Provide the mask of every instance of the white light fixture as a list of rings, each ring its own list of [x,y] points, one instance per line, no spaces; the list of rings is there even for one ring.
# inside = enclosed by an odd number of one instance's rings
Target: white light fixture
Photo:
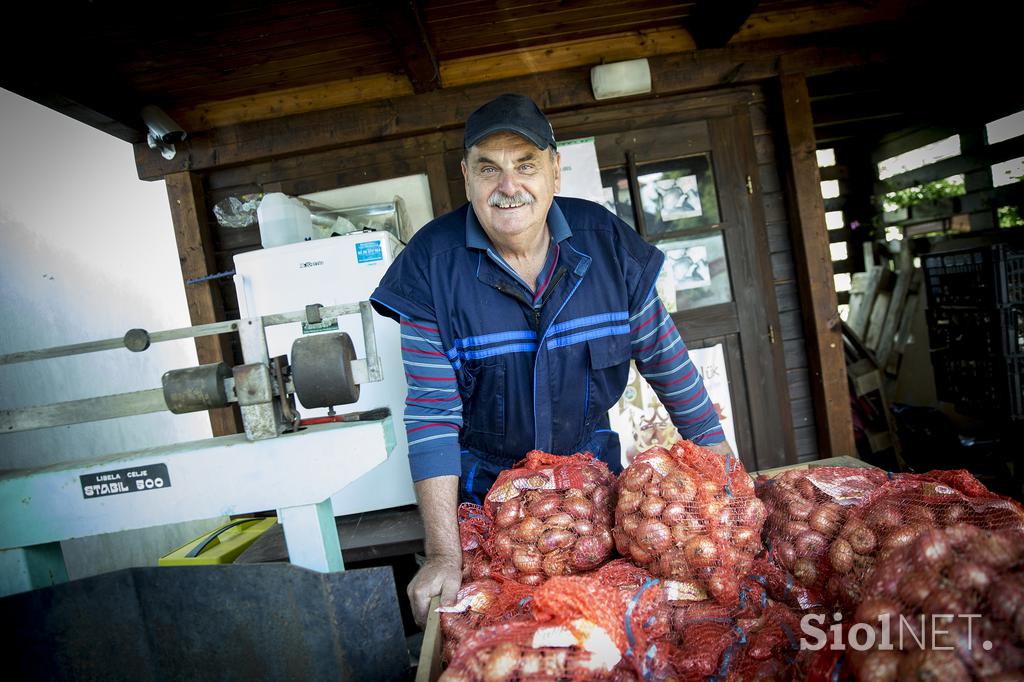
[[[650,67],[646,58],[632,60],[595,66],[591,71],[591,82],[595,99],[599,100],[648,93],[652,90]]]

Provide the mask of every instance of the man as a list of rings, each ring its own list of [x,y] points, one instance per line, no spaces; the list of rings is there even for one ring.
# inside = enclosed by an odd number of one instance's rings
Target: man
[[[426,532],[426,562],[407,590],[417,623],[424,623],[430,598],[440,594],[444,603],[452,601],[461,583],[461,553],[456,516],[459,500],[480,502],[498,474],[535,448],[561,455],[588,450],[620,472],[618,436],[610,430],[607,413],[625,389],[631,358],[659,395],[683,437],[725,453],[729,451],[718,418],[676,329],[653,288],[665,256],[607,210],[591,201],[554,197],[560,186],[559,158],[551,125],[530,98],[504,94],[472,113],[465,125],[463,171],[468,204],[425,225],[395,261],[371,298],[377,311],[400,322],[408,394],[405,413],[410,464]]]

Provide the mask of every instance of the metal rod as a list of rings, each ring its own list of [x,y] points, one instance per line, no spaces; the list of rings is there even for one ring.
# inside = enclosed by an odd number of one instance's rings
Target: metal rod
[[[370,382],[381,381],[383,376],[380,360],[377,350],[372,308],[368,300],[359,303],[364,339],[364,352]]]
[[[0,410],[0,433],[10,433],[64,425],[158,412],[167,410],[162,388],[158,388],[114,395],[95,397],[48,405],[7,410]]]
[[[10,364],[124,348],[124,338],[119,338],[72,344],[31,351],[24,351],[0,355],[0,365]],[[240,320],[232,320],[155,332],[150,334],[151,343],[188,338],[202,337],[238,331]],[[264,326],[271,326],[306,320],[305,310],[286,313],[267,315],[262,318]],[[321,308],[321,316],[325,318],[360,313],[362,304],[343,304]]]

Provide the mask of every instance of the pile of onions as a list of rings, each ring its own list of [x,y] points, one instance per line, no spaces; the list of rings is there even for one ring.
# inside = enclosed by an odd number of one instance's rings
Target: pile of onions
[[[493,523],[492,532],[484,546],[491,559],[490,569],[492,573],[530,585],[539,585],[550,577],[579,573],[595,569],[610,558],[613,548],[611,521],[614,487],[614,477],[605,465],[588,454],[560,457],[534,450],[513,469],[502,472],[485,499],[485,508]]]
[[[865,597],[856,608],[854,619],[875,629],[876,648],[863,652],[850,652],[851,667],[860,682],[902,679],[928,679],[958,681],[977,679],[1017,679],[1024,665],[1024,534],[1019,530],[988,530],[959,523],[945,529],[927,529],[905,545],[882,554],[863,585]],[[888,617],[893,651],[879,649],[883,618]],[[923,650],[916,642],[922,640],[922,625],[926,646]],[[903,628],[903,647],[901,651],[899,629]],[[963,618],[970,613],[981,617]]]
[[[754,494],[752,482],[738,459],[724,457],[687,441],[680,441],[669,450],[657,446],[641,453],[619,478],[613,535],[617,549],[625,557],[659,577],[696,584],[720,603],[735,604],[739,596],[739,576],[745,572],[753,557],[761,548],[760,534],[765,514],[764,507]]]
[[[830,601],[852,610],[871,592],[864,589],[864,581],[877,562],[908,546],[935,529],[962,526],[973,526],[986,529],[1024,529],[1024,509],[1012,501],[993,494],[965,471],[937,471],[924,474],[899,474],[875,491],[859,506],[851,511],[828,548],[824,596]]]
[[[862,528],[845,526],[849,508],[862,501],[867,494],[887,480],[886,473],[876,469],[840,467],[823,467],[810,470],[788,470],[772,479],[763,478],[758,481],[758,494],[765,504],[768,514],[763,533],[765,545],[774,561],[791,576],[800,590],[791,592],[791,596],[805,608],[820,602],[822,589],[831,577],[833,569],[830,560],[834,557],[836,565],[849,573],[855,560],[853,547],[869,551],[874,541]]]
[[[617,589],[594,577],[555,577],[533,591],[533,612],[531,621],[519,621],[481,628],[464,639],[454,659],[440,679],[446,682],[505,682],[509,680],[605,680],[615,682],[634,682],[638,680],[633,661],[625,656],[629,643],[624,624],[628,605]]]

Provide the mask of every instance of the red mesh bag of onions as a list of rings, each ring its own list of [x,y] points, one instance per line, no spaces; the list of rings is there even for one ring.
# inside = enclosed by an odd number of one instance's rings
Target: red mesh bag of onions
[[[998,680],[1024,680],[1024,533],[1018,530],[991,530],[958,523],[946,529],[932,528],[920,532],[913,541],[881,555],[864,584],[865,597],[858,606],[846,634],[848,664],[857,680],[868,682],[884,680],[938,680],[958,682],[975,679]]]
[[[485,511],[493,521],[493,532],[484,546],[491,558],[491,573],[536,586],[549,577],[585,572],[596,568],[610,557],[613,547],[610,530],[614,479],[607,466],[588,453],[559,456],[532,450],[515,468],[501,472],[484,501]]]
[[[490,577],[490,558],[483,549],[483,545],[490,534],[491,522],[479,505],[464,503],[458,507],[458,521],[462,554],[462,575],[463,581],[479,580]]]
[[[452,661],[464,638],[482,627],[507,622],[532,620],[532,593],[535,588],[512,581],[499,582],[489,579],[481,579],[463,585],[452,606],[438,608],[443,639],[443,661]]]
[[[631,662],[626,656],[629,640],[625,627],[628,604],[618,589],[605,585],[598,579],[591,577],[556,577],[535,589],[532,602],[533,622],[516,622],[483,628],[465,639],[451,664],[440,679],[449,682],[497,682],[535,680],[597,680],[632,681],[637,679]]]
[[[1024,509],[1018,503],[990,492],[967,471],[935,471],[923,474],[899,474],[868,495],[862,504],[852,509],[835,527],[831,534],[822,533],[828,540],[825,553],[816,566],[819,583],[824,582],[826,599],[847,609],[854,609],[868,593],[863,590],[863,582],[878,560],[898,549],[911,544],[925,531],[964,524],[988,530],[1024,530]]]
[[[677,581],[695,582],[713,598],[726,605],[734,605],[739,597],[739,576],[745,573],[753,557],[761,548],[760,534],[765,515],[764,505],[754,494],[754,487],[741,462],[734,457],[724,457],[688,441],[679,441],[670,450],[654,447],[640,454],[619,478],[613,535],[618,551],[656,576]]]
[[[849,508],[863,503],[869,494],[889,480],[889,476],[879,469],[848,467],[818,467],[807,470],[788,470],[773,478],[760,477],[756,484],[757,493],[764,503],[768,514],[763,530],[764,543],[773,566],[764,567],[760,572],[768,581],[769,590],[773,598],[803,608],[809,608],[821,604],[824,599],[822,592],[830,573],[824,559],[828,553],[830,542],[844,522]],[[850,538],[857,542],[863,544],[864,538]]]

